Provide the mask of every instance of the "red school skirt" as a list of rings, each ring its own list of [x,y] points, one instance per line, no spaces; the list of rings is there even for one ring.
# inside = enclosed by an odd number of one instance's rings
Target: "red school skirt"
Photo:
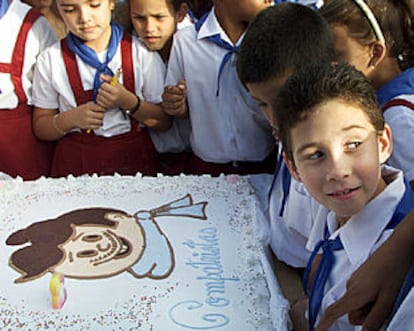
[[[8,174],[14,177],[20,176],[25,180],[33,180],[43,176],[49,176],[54,143],[50,142],[41,141],[35,137],[32,127],[32,107],[25,104],[20,104],[17,108],[12,110],[6,109],[0,109],[0,171]]]
[[[126,133],[111,137],[98,136],[94,134],[88,134],[84,132],[69,133],[57,142],[52,164],[51,177],[58,177],[70,175],[78,176],[85,174],[91,175],[95,173],[99,175],[112,175],[116,173],[123,175],[135,175],[138,171],[145,175],[155,176],[158,173],[160,165],[158,157],[154,146],[147,131],[144,129],[137,127]]]

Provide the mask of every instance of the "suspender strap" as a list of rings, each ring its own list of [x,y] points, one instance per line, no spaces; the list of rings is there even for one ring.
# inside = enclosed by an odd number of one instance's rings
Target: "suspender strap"
[[[388,109],[395,106],[404,106],[413,110],[414,110],[414,104],[404,99],[392,99],[383,105],[382,109],[383,113]]]
[[[76,105],[81,105],[86,103],[89,101],[93,100],[93,90],[89,90],[85,91],[83,88],[78,66],[77,66],[75,54],[70,50],[66,43],[66,38],[61,41],[61,46],[62,54],[66,70],[70,85],[76,101]]]
[[[135,91],[135,84],[133,71],[134,65],[133,67],[132,48],[132,35],[126,32],[124,32],[123,38],[121,42],[121,46],[123,77],[123,83],[126,88],[130,91],[134,93]]]
[[[11,63],[0,63],[0,72],[10,73],[12,79],[16,94],[20,103],[27,103],[27,97],[24,91],[22,80],[22,76],[26,44],[27,37],[30,30],[36,20],[41,16],[39,12],[35,9],[31,8],[27,13],[20,28],[14,49]]]

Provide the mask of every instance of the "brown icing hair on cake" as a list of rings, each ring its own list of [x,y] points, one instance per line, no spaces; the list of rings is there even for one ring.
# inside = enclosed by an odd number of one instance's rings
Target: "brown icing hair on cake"
[[[105,217],[108,213],[118,213],[128,215],[120,210],[104,208],[91,208],[71,211],[56,218],[42,221],[34,223],[24,229],[19,230],[11,234],[6,241],[6,245],[16,246],[30,243],[31,245],[20,248],[12,254],[9,260],[9,265],[22,275],[14,281],[17,283],[26,282],[41,277],[57,265],[65,258],[65,253],[59,246],[68,240],[72,235],[74,230],[72,225],[77,225],[94,224],[115,227],[117,223]]]

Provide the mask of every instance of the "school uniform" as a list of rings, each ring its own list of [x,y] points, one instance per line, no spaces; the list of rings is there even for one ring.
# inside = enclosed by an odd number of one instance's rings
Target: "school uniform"
[[[17,0],[13,0],[0,20],[0,31],[3,31],[1,39],[0,56],[0,130],[1,134],[0,145],[0,170],[14,177],[19,176],[27,180],[49,175],[51,157],[53,149],[53,144],[39,141],[34,135],[32,129],[32,101],[31,97],[32,89],[32,78],[37,56],[44,49],[56,41],[53,31],[44,18],[40,16],[40,12]]]
[[[57,142],[52,167],[52,176],[57,177],[71,174],[76,175],[97,173],[101,175],[112,174],[116,172],[125,175],[132,175],[138,172],[148,175],[155,175],[159,169],[159,160],[146,128],[138,124],[136,120],[125,115],[119,108],[107,110],[104,115],[102,126],[90,134],[80,129],[74,129]],[[63,112],[93,100],[92,92],[96,70],[80,59],[79,55],[70,50],[65,39],[43,52],[39,57],[34,79],[35,92],[33,94],[33,102],[37,107],[49,109],[58,109]],[[163,89],[164,67],[159,57],[145,48],[137,38],[125,32],[108,66],[113,72],[122,67],[122,74],[118,81],[132,92],[136,93],[139,98],[152,103],[160,103]],[[104,60],[107,54],[107,50],[97,55],[100,61]]]
[[[410,181],[414,181],[414,144],[410,143],[414,141],[414,68],[409,68],[382,87],[377,91],[378,101],[383,109],[385,122],[391,127],[392,133],[393,151],[387,162],[390,166],[403,170],[405,177]]]
[[[327,218],[316,219],[307,245],[308,249],[314,249],[319,241],[325,237],[329,237],[331,250],[335,261],[333,266],[327,267],[330,271],[325,285],[320,285],[323,289],[320,308],[316,309],[315,324],[326,308],[344,295],[346,291],[346,283],[352,274],[391,234],[393,230],[414,205],[414,196],[409,186],[405,181],[401,171],[384,165],[382,171],[382,176],[388,184],[384,191],[367,204],[359,213],[351,217],[344,226],[339,228],[334,212],[329,212]],[[349,323],[347,314],[336,321],[329,330],[360,330]],[[339,236],[342,247],[336,247],[334,241]],[[304,286],[307,282],[307,272],[305,272]],[[308,317],[312,319],[311,314],[308,310]],[[313,301],[311,289],[310,301]],[[321,267],[323,256],[318,266]],[[315,286],[315,275],[313,281]],[[314,251],[316,255],[318,249]]]
[[[270,126],[258,107],[257,103],[239,81],[236,70],[236,57],[237,47],[241,44],[242,37],[233,45],[219,24],[212,8],[206,17],[198,21],[194,27],[187,27],[175,33],[168,66],[166,80],[166,85],[176,85],[178,81],[184,79],[187,87],[187,98],[191,128],[190,142],[194,155],[190,163],[190,173],[200,174],[205,172],[217,175],[222,169],[224,173],[233,172],[272,172],[274,165],[274,159],[268,161],[266,165],[260,168],[274,149],[274,144]],[[225,47],[217,45],[211,38],[219,34],[222,43],[227,43]],[[217,164],[219,169],[212,169]]]
[[[300,268],[305,268],[308,260],[312,251],[305,247],[312,229],[315,219],[319,218],[326,217],[328,210],[311,197],[303,183],[299,182],[292,178],[282,157],[281,147],[279,145],[279,155],[272,183],[269,191],[268,200],[268,213],[270,232],[269,242],[273,252],[278,259],[293,267]]]

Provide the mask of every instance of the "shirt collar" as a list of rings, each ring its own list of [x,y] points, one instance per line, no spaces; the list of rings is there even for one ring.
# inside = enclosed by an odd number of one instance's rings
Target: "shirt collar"
[[[198,40],[207,38],[214,35],[220,35],[220,37],[231,45],[233,45],[233,44],[225,32],[220,25],[216,16],[215,13],[214,7],[212,7],[207,17],[201,26],[197,34],[197,38]],[[243,34],[239,39],[236,44],[236,46],[240,44],[242,39],[243,39],[245,33],[243,33]]]
[[[340,235],[345,251],[352,265],[358,266],[364,262],[372,252],[375,246],[393,215],[396,207],[401,199],[405,191],[404,181],[402,172],[387,166],[383,166],[382,171],[382,175],[388,184],[387,186],[376,198],[369,202],[363,210],[349,219],[345,225],[337,230],[332,236]]]

